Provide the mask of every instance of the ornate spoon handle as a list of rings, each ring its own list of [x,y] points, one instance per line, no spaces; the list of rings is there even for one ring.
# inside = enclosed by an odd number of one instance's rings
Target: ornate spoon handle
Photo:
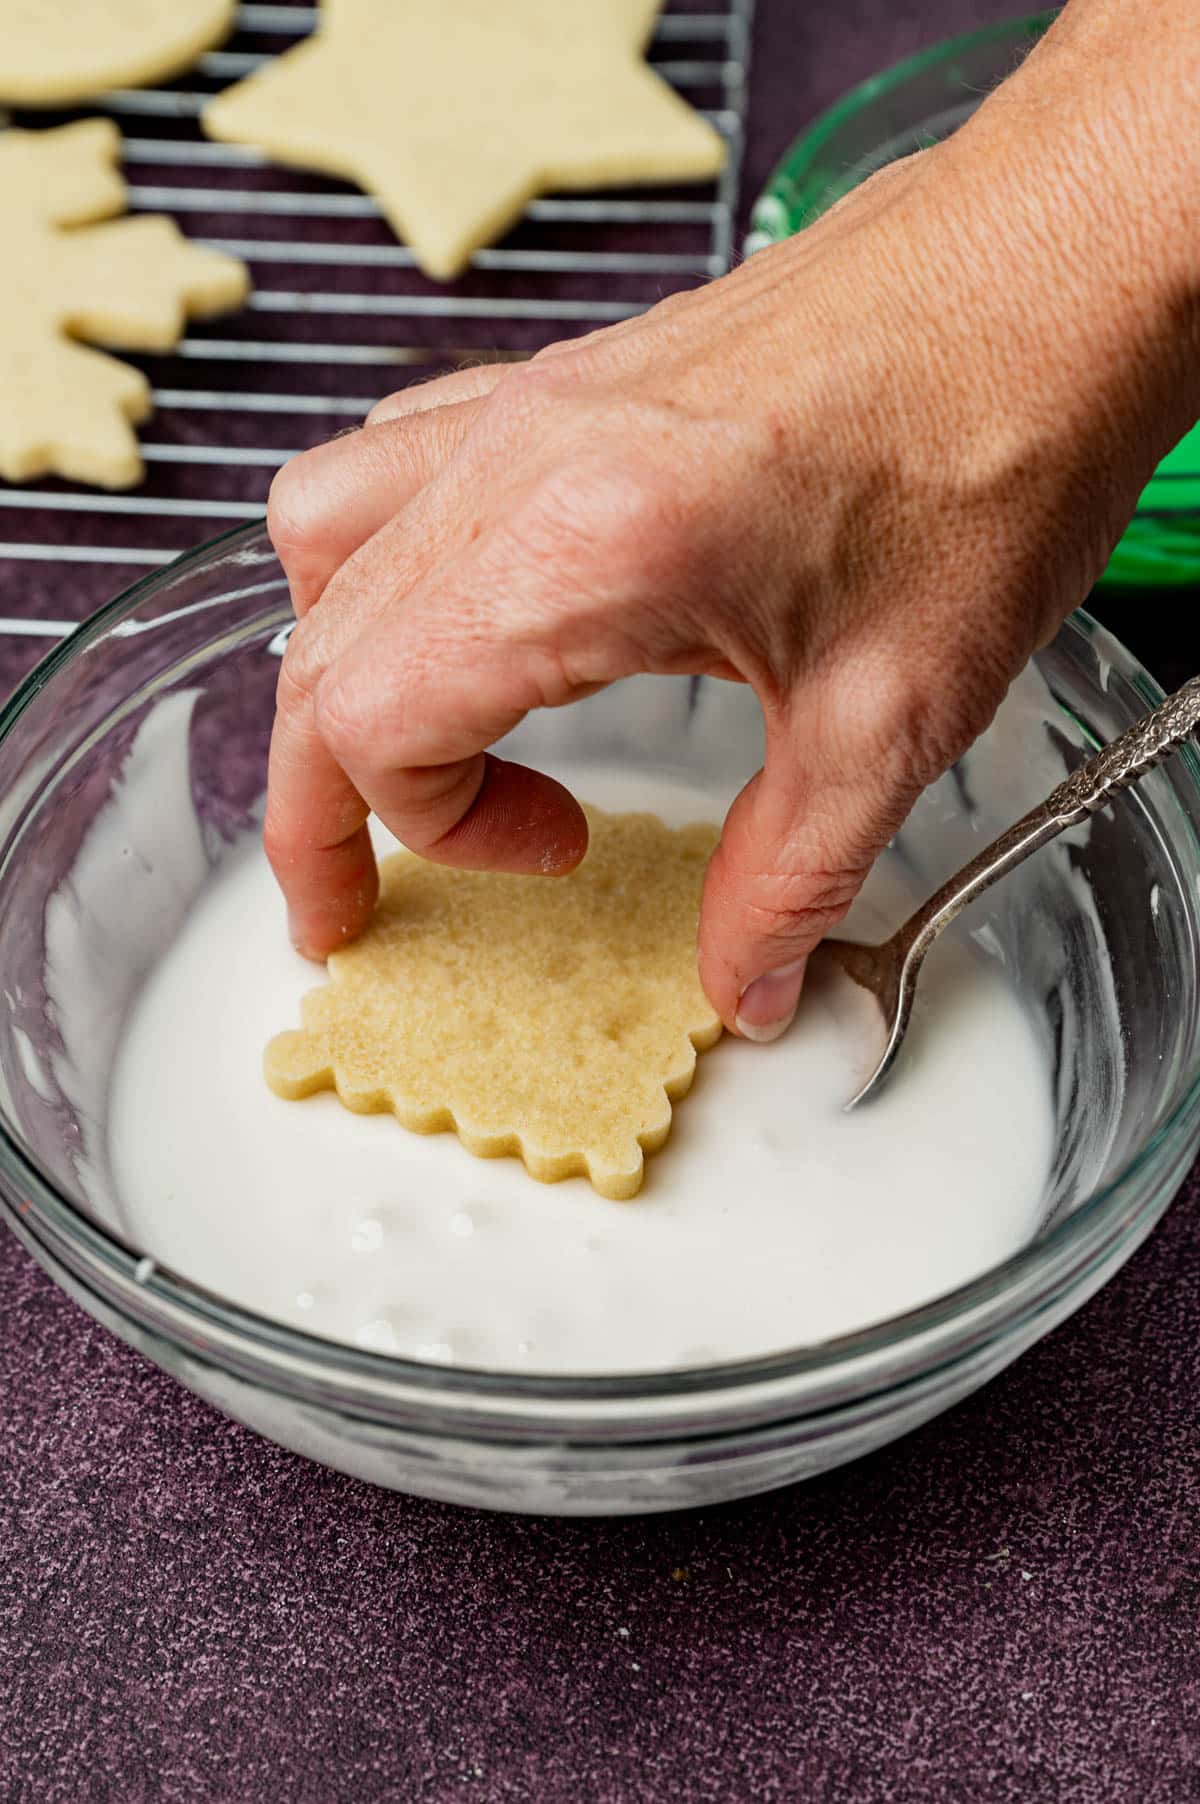
[[[1149,714],[1083,763],[1050,794],[1043,806],[1060,814],[1065,825],[1072,824],[1105,804],[1113,795],[1130,785],[1172,753],[1200,725],[1200,677],[1193,677]]]
[[[1038,848],[1107,803],[1110,798],[1135,782],[1183,743],[1200,723],[1200,678],[1192,677],[1162,704],[1084,762],[1039,804],[975,857],[917,910],[896,936],[908,956],[922,957],[935,938],[965,907]]]

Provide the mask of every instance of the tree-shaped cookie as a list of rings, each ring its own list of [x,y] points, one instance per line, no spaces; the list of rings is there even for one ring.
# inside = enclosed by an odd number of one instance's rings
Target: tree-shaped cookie
[[[642,54],[657,8],[647,0],[322,0],[317,33],[211,101],[203,113],[204,128],[215,138],[261,147],[282,162],[344,177],[376,196],[386,217],[429,275],[446,280],[461,270],[474,250],[504,233],[539,191],[711,178],[723,164],[721,136],[646,65]]]
[[[245,266],[229,257],[188,242],[165,216],[144,216],[93,224],[123,210],[126,188],[117,170],[120,136],[110,121],[90,120],[43,132],[0,131],[0,243],[4,248],[0,294],[0,478],[20,482],[51,473],[108,487],[126,487],[141,479],[142,465],[132,424],[150,413],[150,386],[141,372],[76,340],[123,349],[164,352],[179,343],[189,314],[203,315],[238,305],[248,288]]]
[[[226,36],[233,21],[236,0],[4,0],[0,10],[0,104],[21,107],[66,106],[113,86],[138,85],[176,75]]]
[[[642,1183],[644,1154],[660,1148],[670,1132],[673,1102],[691,1087],[697,1052],[715,1044],[722,1028],[698,981],[695,945],[701,887],[717,829],[699,824],[673,830],[651,815],[613,816],[589,809],[590,849],[577,871],[557,878],[484,874],[438,866],[401,851],[382,864],[380,908],[363,937],[328,960],[329,982],[304,996],[301,1029],[278,1034],[265,1051],[265,1076],[278,1095],[295,1100],[332,1087],[346,1107],[362,1112],[392,1111],[404,1127],[420,1132],[455,1131],[470,1152],[485,1157],[515,1154],[543,1182],[585,1174],[599,1193],[618,1200],[634,1196]]]

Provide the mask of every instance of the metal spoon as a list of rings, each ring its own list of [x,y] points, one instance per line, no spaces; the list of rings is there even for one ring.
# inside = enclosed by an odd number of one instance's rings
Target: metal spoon
[[[877,946],[828,939],[817,948],[878,1000],[887,1034],[885,1049],[874,1070],[846,1107],[852,1109],[878,1093],[894,1065],[909,1026],[918,978],[925,957],[937,937],[972,901],[1045,844],[1098,809],[1172,753],[1200,723],[1200,676],[1192,678],[1168,699],[1073,771],[1044,801],[1021,818],[932,895],[887,941]]]

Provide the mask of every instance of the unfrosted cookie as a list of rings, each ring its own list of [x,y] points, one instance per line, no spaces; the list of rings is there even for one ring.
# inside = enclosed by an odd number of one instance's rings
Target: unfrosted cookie
[[[725,147],[719,134],[644,63],[642,52],[658,8],[647,0],[350,0],[322,0],[319,32],[207,104],[202,121],[212,137],[262,148],[282,162],[343,177],[370,191],[427,274],[444,280],[460,272],[476,248],[502,235],[539,191],[711,178],[722,165]]]
[[[84,339],[118,349],[165,351],[177,345],[189,314],[207,314],[239,304],[248,289],[247,270],[235,259],[189,243],[166,217],[149,215],[92,225],[123,209],[126,190],[117,168],[120,134],[109,120],[90,120],[48,131],[0,131],[0,243],[4,250],[0,286],[0,477],[14,483],[52,474],[107,487],[126,487],[141,479],[142,465],[132,424],[150,413],[150,385],[139,371],[75,340]]]
[[[3,0],[0,28],[0,104],[22,107],[65,106],[112,86],[134,86],[168,78],[185,70],[200,54],[222,41],[232,24],[236,0]]]
[[[378,913],[360,940],[329,957],[329,982],[302,1000],[302,1029],[280,1033],[267,1047],[263,1069],[273,1091],[290,1100],[333,1087],[346,1107],[363,1112],[392,1111],[404,1126],[421,1133],[454,1130],[469,1151],[484,1158],[514,1153],[543,1182],[584,1174],[603,1196],[626,1200],[641,1188],[645,1153],[661,1148],[671,1128],[672,1105],[692,1084],[697,1052],[715,1044],[722,1026],[698,982],[695,945],[701,887],[718,830],[702,823],[671,830],[652,815],[609,815],[589,808],[590,849],[577,871],[560,878],[481,874],[435,865],[403,851],[383,862]]]

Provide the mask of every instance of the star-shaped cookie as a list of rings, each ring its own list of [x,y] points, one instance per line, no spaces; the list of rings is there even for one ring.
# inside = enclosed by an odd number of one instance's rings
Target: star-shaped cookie
[[[515,1153],[542,1182],[583,1174],[607,1198],[630,1199],[642,1184],[644,1154],[663,1146],[672,1125],[672,1103],[691,1087],[697,1052],[714,1044],[722,1029],[697,974],[696,933],[705,866],[719,834],[702,823],[672,830],[652,815],[611,815],[589,808],[589,850],[570,876],[550,878],[479,873],[435,865],[402,851],[382,865],[380,905],[365,934],[329,959],[329,983],[303,997],[300,1028],[279,1033],[266,1050],[263,1069],[273,1091],[291,1101],[333,1088],[347,1108],[361,1112],[390,1112],[416,1132],[454,1131],[469,1151],[485,1158]]]
[[[0,30],[0,104],[23,107],[66,106],[108,87],[140,84],[165,79],[184,71],[199,54],[224,40],[233,21],[236,0],[70,0],[3,0]]]
[[[3,278],[0,282],[0,478],[17,483],[50,474],[117,489],[139,481],[143,468],[131,422],[142,422],[150,412],[150,385],[139,371],[76,340],[122,349],[165,352],[179,343],[188,314],[209,314],[239,304],[249,287],[245,267],[232,258],[187,242],[170,219],[150,215],[98,224],[123,208],[127,190],[117,170],[120,134],[108,120],[89,120],[43,132],[0,131],[0,243],[3,247]]]
[[[647,66],[642,53],[658,7],[641,0],[322,0],[318,33],[208,103],[204,127],[214,138],[261,147],[283,163],[342,176],[371,192],[426,274],[444,281],[460,272],[475,249],[503,234],[539,191],[711,178],[723,164],[722,137]]]

